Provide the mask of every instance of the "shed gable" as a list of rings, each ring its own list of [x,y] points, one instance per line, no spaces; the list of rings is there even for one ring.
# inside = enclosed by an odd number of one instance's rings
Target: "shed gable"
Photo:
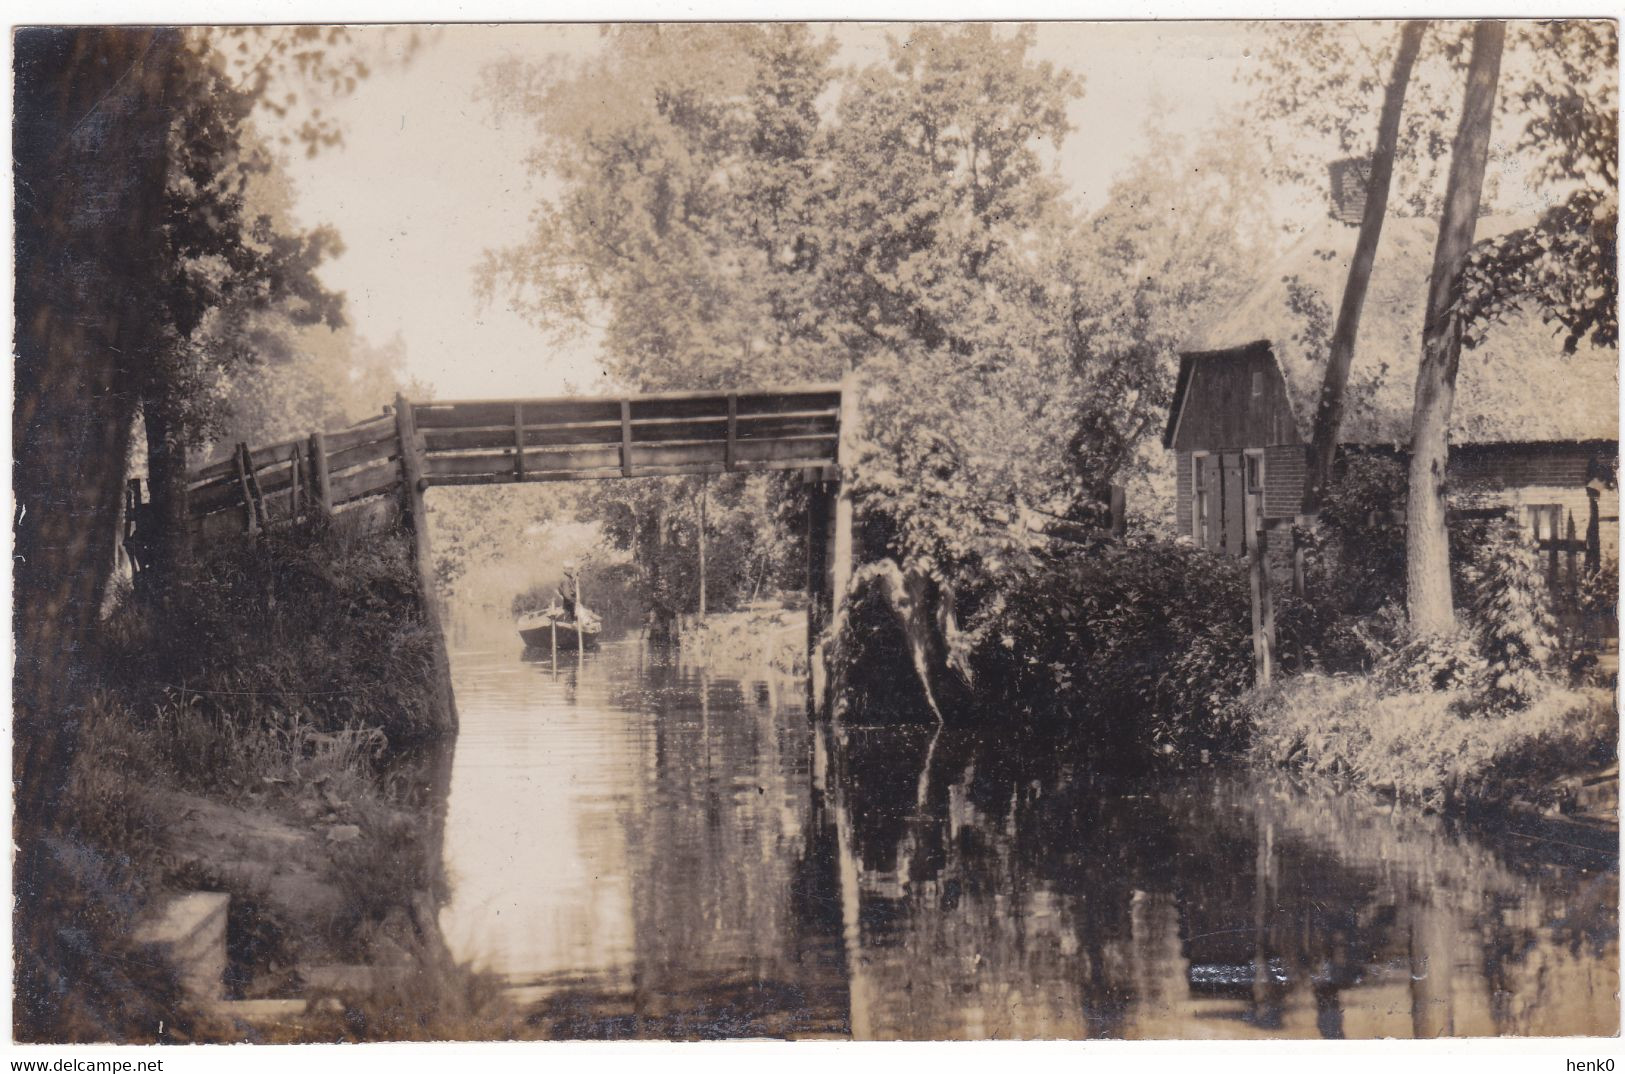
[[[1268,343],[1262,341],[1229,350],[1182,354],[1181,368],[1165,444],[1178,452],[1201,451],[1232,451],[1302,443],[1282,374]]]

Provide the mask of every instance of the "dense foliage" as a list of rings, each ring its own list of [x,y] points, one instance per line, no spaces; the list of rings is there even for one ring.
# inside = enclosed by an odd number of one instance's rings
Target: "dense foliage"
[[[1432,808],[1543,798],[1554,780],[1613,758],[1615,729],[1610,693],[1571,685],[1553,612],[1550,587],[1534,549],[1511,520],[1465,521],[1451,526],[1453,581],[1461,611],[1457,630],[1417,635],[1403,615],[1403,531],[1380,506],[1403,500],[1404,468],[1382,455],[1348,458],[1311,541],[1307,601],[1287,598],[1281,620],[1282,650],[1295,659],[1294,676],[1244,696],[1232,711],[1235,722],[1250,727],[1253,754],[1260,759],[1347,781]]]
[[[341,515],[332,525],[268,533],[256,541],[213,545],[201,560],[194,579],[165,595],[161,607],[127,599],[106,624],[112,678],[126,691],[132,712],[152,714],[171,704],[194,706],[240,736],[257,727],[297,723],[325,733],[358,726],[377,729],[394,742],[410,742],[433,733],[431,705],[434,638],[424,618],[408,541],[399,535],[366,532]]]
[[[221,403],[212,438],[216,449],[241,441],[253,445],[268,444],[321,430],[332,431],[378,415],[381,408],[399,393],[420,399],[429,392],[410,381],[405,371],[406,349],[399,336],[381,345],[371,343],[348,326],[335,330],[322,325],[299,328],[283,325],[255,333],[259,344],[256,358],[222,376],[214,389]]]
[[[184,560],[184,488],[189,454],[222,431],[224,387],[235,370],[254,367],[267,340],[301,325],[342,325],[342,298],[329,292],[316,277],[316,267],[331,252],[341,248],[332,228],[304,231],[290,225],[285,215],[263,205],[255,186],[275,169],[275,159],[262,143],[252,121],[257,97],[233,84],[204,45],[197,40],[177,53],[168,91],[175,115],[169,127],[163,195],[165,228],[156,301],[145,312],[151,321],[138,387],[156,519],[165,535],[153,567],[169,575],[176,560]]]
[[[1492,527],[1484,540],[1477,542],[1462,571],[1468,597],[1469,617],[1477,636],[1478,648],[1484,662],[1482,694],[1489,707],[1506,710],[1527,706],[1540,694],[1557,665],[1558,641],[1550,588],[1532,544],[1509,523]]]
[[[1192,761],[1202,749],[1222,750],[1238,745],[1245,727],[1231,719],[1232,702],[1252,683],[1249,597],[1242,563],[1178,542],[1132,538],[1039,564],[1012,577],[998,611],[971,623],[977,644],[970,662],[979,676],[994,684],[1010,715],[1053,729],[1117,764],[1168,756]]]
[[[1401,459],[1387,452],[1346,454],[1324,498],[1316,524],[1299,531],[1297,538],[1304,551],[1305,597],[1277,593],[1277,619],[1283,653],[1294,670],[1312,667],[1334,672],[1364,671],[1390,658],[1395,649],[1412,645],[1403,611],[1405,597],[1404,526],[1394,508],[1405,501],[1407,474]],[[1526,537],[1516,532],[1510,519],[1503,521],[1463,519],[1450,524],[1454,587],[1468,634],[1482,639],[1483,659],[1507,677],[1503,688],[1517,694],[1516,680],[1526,672],[1550,672],[1557,647],[1548,586]],[[1418,661],[1435,663],[1442,672],[1457,641],[1438,640],[1415,650]],[[1478,641],[1461,642],[1476,650]]]

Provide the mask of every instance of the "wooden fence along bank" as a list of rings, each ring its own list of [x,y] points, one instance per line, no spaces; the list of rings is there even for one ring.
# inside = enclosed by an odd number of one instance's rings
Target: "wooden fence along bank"
[[[239,443],[229,457],[191,473],[188,484],[189,514],[199,541],[234,539],[321,516],[367,510],[369,526],[398,521],[411,532],[419,582],[427,599],[433,592],[429,537],[424,512],[424,494],[431,487],[799,470],[810,487],[808,522],[809,655],[815,708],[825,708],[824,636],[850,580],[853,560],[852,501],[841,468],[849,466],[856,394],[835,384],[744,392],[658,393],[612,398],[573,397],[416,403],[399,396],[386,414],[345,429],[257,447]],[[134,489],[129,519],[140,519],[139,489]],[[432,599],[425,600],[431,626],[440,631]]]

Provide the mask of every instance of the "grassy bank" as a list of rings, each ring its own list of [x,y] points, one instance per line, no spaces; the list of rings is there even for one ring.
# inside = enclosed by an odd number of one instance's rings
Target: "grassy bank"
[[[1388,687],[1373,676],[1334,676],[1312,671],[1250,693],[1238,708],[1252,726],[1251,756],[1261,763],[1296,769],[1435,810],[1520,803],[1543,807],[1554,805],[1559,779],[1605,765],[1616,758],[1617,727],[1613,692],[1597,687],[1566,688],[1552,683],[1525,706],[1514,710],[1486,710],[1465,691],[1415,691]]]
[[[737,611],[708,614],[703,621],[695,620],[685,625],[680,637],[684,658],[704,665],[716,674],[737,677],[741,679],[804,684],[807,673],[807,614],[805,608],[794,608],[784,604],[763,602],[757,606]]]
[[[55,891],[28,893],[31,934],[19,948],[18,1028],[24,1039],[243,1039],[263,1031],[181,993],[172,968],[131,940],[141,922],[172,893],[197,889],[231,894],[229,1000],[302,996],[336,976],[333,967],[382,967],[396,986],[391,999],[374,989],[339,988],[327,1006],[340,1023],[274,1031],[281,1038],[422,1036],[428,1013],[466,1009],[478,983],[452,966],[439,940],[434,917],[446,896],[439,846],[449,775],[449,751],[437,739],[435,650],[405,538],[335,524],[211,549],[188,586],[162,594],[127,594],[102,627],[100,676],[85,715],[67,815],[61,818]]]
[[[1309,574],[1311,602],[1298,602],[1298,609],[1315,611],[1294,621],[1296,648],[1317,654],[1314,669],[1245,696],[1237,706],[1238,718],[1251,729],[1251,755],[1258,761],[1320,775],[1430,809],[1449,810],[1519,805],[1545,809],[1560,806],[1560,780],[1592,772],[1617,760],[1616,686],[1597,666],[1595,655],[1578,650],[1558,629],[1548,582],[1530,544],[1507,523],[1457,527],[1452,534],[1458,628],[1450,634],[1417,637],[1409,632],[1403,612],[1401,535],[1346,522],[1343,532],[1329,531]],[[1607,572],[1600,601],[1616,603]]]

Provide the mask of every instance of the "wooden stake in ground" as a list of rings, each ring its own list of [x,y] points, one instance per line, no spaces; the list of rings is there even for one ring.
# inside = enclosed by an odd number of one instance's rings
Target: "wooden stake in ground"
[[[1409,616],[1416,633],[1439,633],[1454,628],[1445,500],[1449,429],[1461,348],[1461,322],[1457,306],[1462,268],[1473,240],[1480,203],[1506,27],[1501,21],[1485,20],[1475,25],[1463,112],[1454,144],[1444,207],[1435,252],[1414,401],[1408,498],[1406,556]]]
[[[698,612],[699,619],[703,624],[707,613],[707,517],[709,482],[709,475],[703,475],[701,481],[698,516],[698,561],[699,579]]]
[[[1267,685],[1272,681],[1275,658],[1276,636],[1270,577],[1267,559],[1267,532],[1261,525],[1254,533],[1248,551],[1251,596],[1252,630],[1256,685]]]

